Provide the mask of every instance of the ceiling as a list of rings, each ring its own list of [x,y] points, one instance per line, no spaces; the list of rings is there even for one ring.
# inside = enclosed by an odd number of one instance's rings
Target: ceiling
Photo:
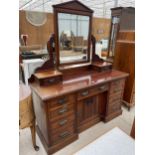
[[[78,0],[81,2],[93,10],[94,10],[94,16],[97,17],[105,18],[109,18],[111,17],[111,13],[110,8],[122,6],[123,7],[128,7],[130,6],[135,7],[135,0]],[[19,0],[19,10],[39,11],[42,12],[53,12],[52,5],[57,4],[64,2],[71,1],[69,0]]]

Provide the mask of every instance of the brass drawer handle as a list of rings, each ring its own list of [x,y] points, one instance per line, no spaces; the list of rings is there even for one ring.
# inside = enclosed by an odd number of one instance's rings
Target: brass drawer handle
[[[58,104],[63,104],[68,101],[67,100],[66,98],[65,98],[60,99],[58,100]]]
[[[86,96],[90,93],[87,91],[83,92],[81,94],[82,96]]]
[[[55,79],[49,79],[48,82],[51,83],[55,81]]]
[[[98,90],[104,91],[102,90],[106,90],[106,86],[102,86],[98,88],[100,89]]]
[[[59,114],[63,114],[63,113],[67,112],[67,108],[64,108],[58,111]]]
[[[59,135],[59,137],[64,138],[70,135],[70,132],[66,131],[62,133]]]
[[[59,125],[62,126],[66,124],[67,123],[67,119],[65,120],[63,120],[59,122]]]

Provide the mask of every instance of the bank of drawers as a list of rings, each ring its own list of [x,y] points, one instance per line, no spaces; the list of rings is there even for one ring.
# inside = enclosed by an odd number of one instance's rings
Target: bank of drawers
[[[49,134],[50,140],[52,144],[56,144],[60,142],[64,141],[69,138],[70,138],[76,134],[76,124],[77,120],[75,116],[76,114],[75,108],[76,104],[77,103],[75,102],[80,103],[94,96],[103,92],[108,91],[108,97],[107,110],[108,114],[110,114],[120,110],[121,106],[120,102],[121,100],[123,90],[124,86],[124,80],[120,80],[113,82],[110,84],[104,84],[82,90],[74,94],[68,94],[58,98],[52,100],[48,102],[49,124]],[[89,102],[85,104],[89,104],[92,102]]]
[[[118,80],[111,83],[109,92],[109,96],[107,109],[107,113],[110,114],[117,112],[117,111],[121,110],[121,102],[124,88],[125,80],[123,79],[119,80]]]
[[[72,137],[75,133],[75,122],[76,124],[75,117],[75,95],[73,94],[69,95],[68,95],[60,97],[48,102],[49,122],[49,127],[50,139],[52,144],[56,144],[60,142],[62,142],[62,140],[65,140]]]

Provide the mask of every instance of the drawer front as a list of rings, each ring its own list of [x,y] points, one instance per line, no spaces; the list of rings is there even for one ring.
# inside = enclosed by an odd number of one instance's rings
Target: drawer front
[[[125,80],[123,79],[124,80],[119,80],[111,83],[109,94],[109,103],[108,101],[109,104],[120,103],[122,99],[124,88]]]
[[[108,84],[104,84],[104,85],[97,86],[92,88],[86,89],[79,92],[78,93],[78,100],[80,100],[86,98],[90,96],[96,95],[97,94],[108,90],[109,89],[109,85]]]
[[[116,88],[111,88],[110,91],[110,96],[115,96],[117,94],[122,94],[123,90],[123,88],[120,89],[115,87]]]
[[[73,114],[69,115],[57,120],[54,122],[50,124],[50,129],[52,129],[52,131],[56,130],[60,128],[65,127],[65,128],[69,127],[70,123],[72,126],[75,122],[75,115],[71,115]]]
[[[116,93],[121,92],[124,88],[125,80],[123,79],[121,80],[115,81],[111,83],[110,89],[110,93]]]
[[[57,130],[57,133],[55,133],[51,132],[51,140],[52,144],[55,144],[67,139],[74,135],[75,131],[74,126],[70,126],[69,128],[64,128],[60,130]]]
[[[62,106],[60,106],[54,109],[50,109],[50,110],[49,114],[50,112],[49,116],[50,114],[50,119],[53,120],[57,118],[57,117],[62,118],[67,115],[73,112],[74,112],[74,104],[65,104]]]
[[[122,91],[121,93],[113,94],[115,95],[110,95],[109,100],[109,104],[113,104],[115,102],[121,102],[122,96]]]
[[[58,116],[53,118],[49,118],[49,123],[52,124],[57,121],[63,120],[63,119],[68,117],[70,115],[74,116],[75,115],[75,111],[70,111],[62,115],[60,115]],[[49,114],[49,116],[50,116],[50,115]]]
[[[67,96],[63,96],[55,99],[48,102],[49,108],[57,107],[58,106],[62,106],[60,105],[64,106],[62,105],[67,104],[75,102],[75,98],[76,100],[75,95],[65,95]]]
[[[40,86],[45,86],[57,83],[61,81],[62,81],[62,76],[56,76],[58,77],[54,77],[43,79],[37,79],[37,80],[40,84]]]
[[[115,112],[121,110],[121,106],[120,102],[115,102],[114,104],[108,105],[107,112],[107,114],[110,114]]]
[[[92,119],[97,117],[98,115],[99,117],[99,107],[98,100],[96,96],[92,96],[94,97],[90,97],[86,99],[82,100],[78,102],[78,108],[77,112],[78,110],[77,114],[78,122],[79,125]]]
[[[102,85],[98,86],[93,89],[92,90],[92,94],[94,92],[98,93],[102,93],[103,92],[108,91],[109,87],[109,85],[107,84]]]

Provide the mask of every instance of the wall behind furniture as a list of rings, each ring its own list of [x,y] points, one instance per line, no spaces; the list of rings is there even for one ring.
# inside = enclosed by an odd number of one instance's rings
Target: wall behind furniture
[[[54,22],[53,18],[54,18],[52,13],[47,13],[47,21],[44,25],[37,27],[39,26],[34,26],[27,21],[25,11],[19,11],[19,34],[27,34],[28,36],[28,45],[33,45],[40,44],[44,46],[45,46],[50,37],[53,32],[54,34]],[[110,25],[110,19],[98,18],[93,18],[92,33],[96,38],[97,41],[101,40],[99,39],[107,38],[109,37]]]
[[[104,38],[104,39],[109,38],[110,32],[111,19],[99,18],[93,18],[92,28],[92,32],[94,36],[95,36],[97,41],[98,41]]]
[[[45,24],[41,26],[34,26],[28,22],[26,18],[26,14],[25,11],[19,11],[19,32],[20,36],[22,34],[27,34],[28,36],[28,45],[32,45],[37,44],[46,45],[46,44],[49,39],[51,35],[54,31],[53,16],[53,14],[49,13],[47,13],[47,20]]]

